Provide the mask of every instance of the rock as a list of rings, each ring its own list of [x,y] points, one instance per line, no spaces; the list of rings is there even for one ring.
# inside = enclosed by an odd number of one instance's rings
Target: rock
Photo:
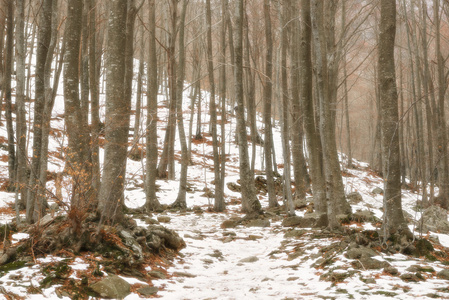
[[[416,274],[410,273],[405,273],[400,276],[400,277],[403,281],[410,282],[417,282],[421,280]]]
[[[377,255],[377,253],[373,250],[369,248],[365,247],[361,247],[357,248],[352,248],[348,250],[345,254],[346,257],[350,259],[354,259],[367,258],[372,257]]]
[[[307,217],[292,216],[284,219],[282,223],[282,226],[287,227],[292,227],[309,228],[314,226],[316,222],[316,220],[313,216]]]
[[[449,233],[449,223],[447,217],[447,211],[439,206],[431,206],[425,210],[419,222],[419,229],[423,230],[424,232],[431,231],[445,233]],[[422,226],[421,228],[421,224],[423,224]]]
[[[370,277],[371,278],[366,278],[364,282],[367,284],[375,284],[376,283],[375,279]]]
[[[306,199],[297,197],[295,197],[293,201],[293,203],[295,207],[295,209],[301,209],[307,207],[308,203],[307,203]]]
[[[148,271],[148,275],[149,275],[154,278],[161,279],[166,279],[166,275],[162,272],[157,270],[153,270],[149,272]]]
[[[145,219],[145,223],[148,224],[153,225],[158,224],[160,223],[156,220],[152,218],[149,217]]]
[[[158,222],[165,223],[169,223],[171,220],[171,218],[167,216],[158,216],[157,218]]]
[[[359,192],[351,192],[353,193],[349,193],[346,197],[349,204],[354,205],[358,204],[364,200]]]
[[[441,271],[437,273],[437,277],[442,279],[449,280],[449,269],[445,269],[441,270]]]
[[[270,227],[270,221],[266,219],[256,219],[251,221],[244,226],[248,227]]]
[[[210,254],[207,254],[208,256],[216,258],[223,258],[223,255],[221,251],[219,250],[214,250],[214,252]]]
[[[299,230],[293,229],[291,230],[290,230],[284,234],[284,238],[298,238],[302,236],[307,232],[303,230]]]
[[[382,188],[378,187],[377,187],[373,189],[372,192],[373,194],[378,195],[385,193],[384,192],[384,190]]]
[[[413,265],[409,267],[405,270],[412,273],[423,272],[431,273],[435,272],[434,268],[430,266],[423,266],[417,265]]]
[[[398,275],[399,273],[398,269],[392,266],[389,266],[385,267],[383,271],[386,273],[391,275],[394,276]]]
[[[154,250],[158,250],[162,246],[175,250],[180,250],[186,246],[185,241],[174,231],[166,228],[162,226],[154,225],[149,225],[147,229],[146,238],[146,242],[147,246]]]
[[[224,229],[229,228],[233,228],[237,227],[240,223],[240,221],[234,220],[226,220],[219,226]]]
[[[368,270],[372,270],[384,268],[390,266],[388,262],[382,261],[368,257],[361,257],[361,258],[351,263],[354,268],[357,269]]]
[[[123,279],[118,276],[114,275],[113,276],[109,276],[104,279],[89,286],[93,291],[97,293],[100,297],[110,299],[122,299],[126,297],[126,296],[130,294],[130,284]]]
[[[153,286],[146,286],[138,289],[137,290],[138,293],[143,296],[150,296],[156,294],[158,292],[158,288]]]
[[[299,277],[291,277],[287,278],[287,281],[295,281],[299,279]]]
[[[241,192],[241,186],[236,183],[232,182],[229,182],[225,185],[227,185],[228,189],[234,192]]]
[[[368,210],[359,210],[354,213],[353,212],[352,218],[354,221],[362,223],[366,222],[370,222],[375,221],[375,218],[374,213]]]
[[[259,260],[256,256],[251,256],[240,260],[239,262],[244,263],[251,263],[255,262]]]
[[[250,240],[256,240],[261,239],[264,237],[257,235],[249,235],[247,239]]]
[[[120,230],[119,233],[119,235],[122,239],[125,245],[129,247],[133,250],[135,256],[138,260],[142,260],[143,258],[143,254],[141,246],[138,244],[136,240],[131,233],[125,230]]]
[[[174,275],[178,277],[180,277],[195,278],[196,276],[196,275],[186,272],[174,272]]]

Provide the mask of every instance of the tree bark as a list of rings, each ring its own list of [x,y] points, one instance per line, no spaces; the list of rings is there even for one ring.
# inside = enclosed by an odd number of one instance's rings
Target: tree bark
[[[270,17],[271,9],[270,0],[264,0],[264,9],[265,31],[265,40],[266,48],[264,85],[263,87],[264,109],[264,119],[265,129],[264,127],[265,137],[264,147],[265,155],[265,167],[267,182],[267,187],[269,207],[271,208],[279,206],[276,197],[274,183],[272,153],[272,126],[271,122],[272,84],[273,78],[272,74],[273,56],[273,45],[272,32],[271,15]]]
[[[26,217],[27,222],[30,223],[36,222],[39,218],[43,216],[45,208],[39,203],[35,203],[37,191],[38,187],[39,187],[40,161],[42,142],[42,131],[43,117],[45,98],[45,85],[44,81],[45,75],[45,66],[47,62],[47,53],[51,38],[52,4],[53,0],[44,0],[41,9],[39,20],[38,42],[37,45],[35,77],[35,98],[34,113],[33,136],[33,152],[30,176],[27,194]]]
[[[155,5],[155,0],[149,0],[149,53],[147,74],[148,78],[147,99],[147,119],[146,142],[146,182],[145,186],[146,190],[146,204],[145,204],[147,211],[152,211],[156,210],[161,206],[156,196],[156,177],[158,153],[157,136],[157,109],[158,83],[158,68],[156,42],[156,20],[155,16],[156,12]]]
[[[302,67],[300,93],[301,101],[304,111],[304,122],[307,141],[307,146],[309,157],[309,168],[312,180],[312,187],[314,202],[314,207],[317,213],[327,215],[327,205],[323,170],[321,158],[322,152],[321,144],[318,132],[315,123],[315,116],[312,85],[313,79],[311,38],[312,40],[311,8],[311,4],[310,0],[301,0],[302,6],[302,10],[301,14],[303,25],[301,28],[301,35],[300,62]]]
[[[388,239],[393,235],[409,231],[403,215],[401,202],[400,161],[399,136],[398,100],[396,86],[396,81],[394,57],[394,48],[396,25],[396,5],[395,0],[381,0],[380,5],[381,10],[379,40],[378,48],[379,54],[378,70],[379,78],[379,91],[382,120],[381,126],[382,132],[382,151],[383,161],[384,187],[384,218],[383,227],[384,239]]]
[[[125,50],[127,41],[126,30],[127,0],[113,0],[109,2],[108,41],[108,55],[106,63],[106,108],[105,131],[105,147],[103,175],[99,197],[99,211],[102,216],[103,222],[110,223],[121,221],[123,214],[122,210],[124,203],[124,188],[126,169],[129,123],[129,108],[130,104],[123,101],[124,97]]]
[[[257,216],[262,212],[260,203],[256,196],[253,173],[251,171],[249,161],[248,148],[244,107],[243,76],[243,21],[244,17],[243,4],[244,0],[238,0],[236,3],[236,13],[235,24],[236,28],[235,33],[235,40],[234,44],[235,48],[235,93],[237,105],[237,131],[239,143],[239,155],[240,177],[242,189],[242,210],[250,217]]]

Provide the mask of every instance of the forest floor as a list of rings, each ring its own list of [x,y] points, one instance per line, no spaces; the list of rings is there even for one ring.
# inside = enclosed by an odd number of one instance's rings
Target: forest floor
[[[374,231],[379,230],[382,216],[382,196],[383,180],[369,168],[368,164],[354,161],[354,169],[344,169],[343,178],[347,195],[356,192],[362,197],[351,198],[352,212],[361,216],[358,220],[347,220],[344,233],[337,234],[289,222],[299,219],[288,219],[283,209],[266,210],[265,216],[256,222],[244,224],[238,221],[244,216],[241,212],[240,193],[225,187],[227,210],[223,213],[210,212],[213,201],[213,169],[211,138],[204,132],[204,140],[192,144],[192,163],[188,172],[187,211],[168,210],[150,215],[136,214],[130,215],[142,228],[155,223],[176,231],[186,241],[186,247],[177,254],[169,253],[145,262],[145,276],[133,276],[131,272],[119,275],[131,285],[131,292],[125,300],[158,297],[169,299],[379,299],[389,297],[400,299],[449,298],[449,281],[447,257],[449,242],[449,234],[428,231],[421,233],[416,230],[417,221],[421,218],[420,195],[411,189],[404,189],[402,194],[404,211],[417,241],[422,238],[429,240],[434,249],[423,256],[387,253],[370,246],[376,238]],[[0,299],[62,299],[76,298],[69,291],[69,286],[86,286],[100,279],[110,272],[105,263],[109,259],[88,252],[76,255],[61,252],[50,255],[32,253],[31,260],[0,270]],[[53,129],[50,142],[49,172],[58,173],[64,170],[63,148],[68,141],[64,132],[62,90],[58,95],[51,125]],[[143,188],[144,162],[130,160],[127,166],[126,207],[137,208],[144,204],[145,196]],[[226,184],[238,182],[238,148],[234,141],[235,120],[230,117],[226,123],[227,145]],[[6,224],[15,220],[14,195],[3,189],[0,193],[0,224]],[[177,196],[179,184],[177,180],[157,180],[159,188],[157,195],[161,203],[168,205],[174,202]],[[162,148],[167,111],[162,95],[160,100],[158,142]],[[54,179],[48,182],[47,187],[54,195],[61,194],[63,199],[69,199],[70,180],[64,176],[61,191],[57,191]],[[0,180],[5,184],[7,176],[7,147],[0,147]],[[279,126],[274,128],[278,168],[282,174],[282,162]],[[11,234],[12,246],[30,239],[30,235],[22,231]],[[262,147],[257,144],[255,174],[262,177]],[[295,211],[297,216],[307,218],[307,209],[311,204],[307,202]],[[207,133],[209,121],[208,114],[202,114],[202,130]],[[266,194],[262,190],[258,195],[264,209],[268,206]],[[185,107],[186,133],[189,125],[190,108],[187,103]],[[54,207],[54,215],[65,215],[64,209]],[[175,155],[179,163],[180,147],[177,141]],[[6,130],[1,126],[0,136],[6,137]],[[0,251],[6,246],[0,240]],[[188,88],[185,93],[185,100],[190,92]],[[343,168],[346,159],[341,155]],[[203,111],[207,111],[207,105],[203,103]],[[208,94],[204,92],[203,99],[208,99]],[[262,131],[262,125],[259,121],[258,128]],[[179,174],[180,164],[175,166]],[[141,121],[145,125],[145,115]],[[152,287],[142,291],[142,287]]]

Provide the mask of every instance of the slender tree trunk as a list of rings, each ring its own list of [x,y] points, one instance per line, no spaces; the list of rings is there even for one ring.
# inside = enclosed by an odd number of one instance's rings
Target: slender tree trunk
[[[108,35],[108,55],[106,65],[106,74],[107,80],[106,91],[105,149],[103,174],[99,197],[99,212],[101,213],[103,221],[107,223],[121,221],[123,213],[122,209],[124,204],[124,185],[125,181],[129,123],[129,108],[130,104],[123,101],[124,97],[124,88],[125,58],[124,54],[127,41],[126,30],[127,0],[112,0],[108,2],[109,10]]]
[[[303,114],[300,101],[299,86],[300,71],[299,54],[300,40],[299,42],[300,23],[296,16],[300,13],[297,8],[297,1],[293,0],[289,12],[288,22],[291,29],[291,43],[290,47],[291,67],[291,88],[292,110],[292,148],[293,164],[295,184],[296,189],[295,194],[295,198],[301,200],[305,200],[306,194],[306,186],[308,182],[308,177],[303,148],[303,137],[304,133],[303,126]]]
[[[14,44],[14,1],[11,0],[6,2],[6,38],[5,63],[3,85],[2,89],[5,91],[5,102],[6,110],[5,110],[7,130],[8,142],[8,174],[10,183],[12,188],[14,184],[15,174],[15,141],[13,124],[12,117],[11,81],[12,79],[12,68]]]
[[[307,141],[307,147],[309,158],[309,166],[312,182],[312,187],[314,202],[314,208],[318,214],[325,215],[327,220],[327,207],[325,190],[324,177],[322,169],[321,157],[322,152],[320,139],[315,124],[315,115],[313,101],[312,85],[313,77],[311,45],[312,32],[311,29],[311,4],[310,0],[301,0],[302,7],[301,16],[303,25],[301,27],[301,33],[300,63],[302,67],[302,71],[300,79],[300,94],[302,106],[304,110],[304,124]]]
[[[215,198],[214,205],[214,210],[220,212],[225,209],[225,205],[223,195],[223,189],[221,177],[220,166],[219,147],[218,143],[217,122],[217,110],[215,92],[215,86],[214,69],[212,49],[212,17],[210,0],[206,0],[206,12],[207,34],[207,63],[208,73],[210,88],[210,114],[212,134],[212,140],[214,163]]]
[[[270,12],[271,13],[271,0],[264,0],[264,9],[265,31],[266,57],[265,67],[264,88],[263,92],[264,104],[265,144],[264,142],[265,160],[265,166],[267,182],[268,200],[270,208],[279,206],[278,205],[274,183],[272,153],[272,126],[271,122],[272,84],[273,78],[272,74],[273,56],[273,50],[272,29]]]
[[[176,89],[177,96],[176,97],[177,101],[176,105],[178,130],[181,147],[181,172],[179,182],[179,189],[177,199],[171,206],[183,209],[187,207],[186,198],[187,181],[188,163],[189,165],[187,146],[184,125],[182,108],[183,104],[183,93],[185,74],[185,47],[184,43],[185,35],[185,25],[186,11],[189,0],[183,0],[179,28],[179,56]]]
[[[89,85],[91,104],[91,135],[92,179],[92,200],[91,207],[98,207],[98,192],[100,188],[100,175],[99,144],[100,128],[99,105],[99,71],[101,64],[101,60],[102,56],[97,54],[97,38],[96,27],[97,23],[96,21],[97,9],[95,0],[90,0],[88,9],[89,11],[88,23],[90,37],[89,42]]]
[[[437,119],[439,120],[438,137],[438,144],[437,144],[439,155],[439,170],[438,174],[439,182],[439,192],[437,202],[439,204],[446,209],[449,208],[449,174],[447,140],[447,133],[445,114],[445,94],[447,86],[445,71],[445,61],[441,49],[440,17],[440,0],[434,0],[433,3],[434,7],[435,43],[435,52],[437,59],[437,75],[438,89],[437,94],[438,98],[437,109]]]
[[[379,42],[378,46],[379,52],[378,72],[379,76],[379,90],[382,118],[382,147],[384,182],[384,220],[383,225],[384,239],[388,239],[392,235],[404,233],[409,233],[402,211],[401,198],[400,165],[400,160],[398,126],[398,100],[396,88],[396,81],[394,57],[394,46],[396,26],[396,4],[394,0],[381,0],[380,5],[381,12],[380,23]]]
[[[16,124],[16,129],[17,143],[16,148],[17,158],[16,177],[15,181],[16,185],[16,192],[19,194],[16,203],[18,210],[25,208],[26,195],[25,190],[27,175],[26,176],[27,162],[26,139],[27,134],[26,129],[25,92],[25,61],[26,55],[25,48],[24,25],[24,17],[25,5],[23,0],[16,0],[16,66],[16,76],[17,80],[16,87],[16,107],[17,111]]]
[[[292,197],[291,186],[291,163],[290,140],[290,101],[288,91],[287,61],[288,39],[290,26],[288,24],[287,16],[289,15],[288,11],[291,5],[291,0],[283,1],[282,7],[281,18],[282,29],[281,32],[281,79],[282,101],[282,116],[281,118],[282,128],[281,132],[282,136],[282,145],[284,164],[284,170],[283,174],[284,184],[284,194],[285,208],[288,214],[293,216],[295,213]]]
[[[67,128],[68,140],[67,164],[66,168],[68,173],[72,178],[72,194],[71,199],[72,209],[79,213],[85,212],[90,201],[91,193],[91,165],[89,151],[89,147],[90,137],[88,131],[88,127],[87,120],[83,116],[83,105],[80,96],[79,84],[80,82],[80,74],[79,67],[82,62],[80,59],[80,51],[82,28],[83,4],[83,0],[74,0],[68,5],[67,20],[64,38],[64,42],[66,46],[66,51],[64,57],[64,94],[65,120]]]
[[[166,52],[168,65],[167,64],[168,74],[169,96],[170,99],[169,104],[169,118],[164,140],[164,147],[161,156],[158,168],[158,174],[159,178],[175,179],[174,168],[174,149],[176,122],[176,106],[177,102],[176,95],[177,70],[176,63],[176,56],[175,52],[178,29],[177,25],[178,17],[178,0],[171,0],[171,25],[169,39],[169,45]]]
[[[42,131],[43,117],[45,98],[45,87],[44,83],[45,71],[45,66],[47,58],[47,53],[51,38],[52,4],[53,0],[44,0],[39,17],[39,26],[36,58],[35,95],[34,115],[33,134],[33,152],[30,176],[27,194],[26,217],[27,222],[30,223],[36,222],[44,213],[45,208],[40,205],[36,205],[35,200],[39,183],[40,166],[39,164],[41,155],[48,155],[41,153],[42,143]]]
[[[147,74],[148,80],[147,97],[146,150],[146,175],[145,179],[146,197],[146,203],[145,205],[148,212],[159,209],[160,204],[156,196],[156,177],[158,153],[157,136],[157,109],[158,83],[158,68],[156,42],[156,13],[155,0],[149,0],[149,53]]]
[[[243,90],[243,20],[244,22],[243,0],[238,0],[236,3],[236,14],[235,23],[236,27],[235,36],[235,93],[237,104],[237,129],[239,144],[239,155],[240,177],[242,189],[242,202],[243,210],[250,218],[260,214],[262,212],[260,203],[256,196],[253,173],[251,172],[249,160],[245,116],[244,113],[244,103],[243,99],[244,95]]]

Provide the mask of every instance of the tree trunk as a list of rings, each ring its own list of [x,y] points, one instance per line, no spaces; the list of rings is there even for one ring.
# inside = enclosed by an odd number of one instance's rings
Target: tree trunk
[[[380,0],[381,7],[380,26],[378,50],[379,52],[378,72],[379,76],[379,91],[382,120],[382,146],[384,185],[384,214],[383,231],[385,240],[389,238],[393,235],[409,232],[403,215],[401,202],[400,161],[398,125],[399,120],[398,113],[398,101],[396,87],[396,81],[394,57],[394,46],[396,26],[396,4],[394,0]]]
[[[294,0],[291,4],[289,11],[288,23],[291,29],[291,43],[290,47],[291,67],[291,88],[292,110],[292,148],[293,164],[295,184],[296,189],[295,194],[295,199],[305,200],[306,194],[306,189],[308,182],[308,177],[303,148],[303,137],[304,133],[303,126],[303,114],[300,101],[299,86],[300,73],[299,54],[300,40],[299,42],[300,22],[296,17],[299,13],[297,6],[296,0]]]
[[[282,145],[284,164],[284,170],[283,174],[284,184],[284,195],[285,209],[289,215],[295,215],[291,189],[291,173],[290,130],[290,101],[288,93],[287,61],[288,38],[290,26],[289,27],[287,17],[291,4],[291,0],[283,1],[282,7],[281,18],[282,29],[281,32],[281,72],[282,104],[282,115],[281,120],[282,128],[281,132],[282,138]]]
[[[6,2],[6,39],[5,63],[3,85],[2,89],[5,91],[5,102],[6,110],[5,110],[7,130],[8,142],[8,176],[12,188],[14,184],[15,174],[15,141],[13,124],[12,117],[11,81],[12,77],[12,67],[14,44],[14,1],[11,0]]]
[[[43,216],[45,208],[39,203],[35,203],[37,191],[39,185],[40,163],[39,165],[41,155],[48,155],[41,153],[42,143],[42,131],[43,117],[45,98],[45,85],[44,81],[45,75],[45,65],[52,62],[46,62],[48,49],[50,43],[51,37],[52,5],[53,0],[44,0],[41,9],[39,20],[38,42],[37,45],[35,77],[35,98],[34,113],[33,136],[33,152],[30,176],[27,194],[26,217],[27,222],[30,223],[36,222],[39,218]]]
[[[89,11],[89,25],[88,23],[90,37],[89,42],[89,85],[91,104],[91,134],[92,184],[92,201],[91,205],[94,207],[98,207],[98,194],[100,187],[100,175],[99,142],[100,132],[99,101],[99,71],[101,64],[101,54],[97,55],[97,32],[96,12],[97,10],[95,0],[90,0],[88,9]]]
[[[439,126],[438,129],[438,144],[437,144],[439,160],[439,170],[438,174],[439,182],[439,191],[438,198],[435,200],[444,208],[449,208],[449,174],[447,140],[445,112],[445,93],[447,88],[445,70],[445,60],[441,51],[440,17],[440,0],[434,0],[433,3],[434,7],[435,41],[435,52],[437,59],[437,75],[438,89],[437,93],[438,99],[437,108],[436,112]]]
[[[89,150],[90,137],[88,131],[88,124],[82,122],[87,122],[83,116],[83,105],[81,101],[79,88],[80,78],[79,65],[80,67],[80,51],[82,27],[83,5],[83,0],[74,0],[68,5],[67,20],[64,38],[64,42],[66,46],[66,52],[64,56],[64,92],[65,122],[67,127],[68,141],[68,147],[66,167],[67,172],[72,178],[72,188],[71,199],[72,209],[79,213],[87,211],[91,195],[91,168]]]
[[[156,20],[155,15],[156,11],[155,6],[155,0],[149,0],[149,53],[147,75],[148,79],[147,98],[147,114],[146,147],[146,175],[145,179],[146,197],[146,204],[145,204],[147,211],[152,211],[159,208],[160,204],[156,196],[156,177],[158,153],[157,136],[157,109],[158,83],[158,67],[157,60],[156,37]]]
[[[124,203],[124,187],[126,171],[127,150],[129,125],[129,108],[130,104],[123,101],[124,97],[125,50],[127,41],[126,30],[127,4],[127,0],[113,0],[108,2],[109,10],[108,35],[108,55],[106,63],[106,75],[107,79],[106,88],[106,108],[105,131],[105,148],[103,174],[99,197],[99,211],[102,216],[103,222],[110,223],[121,221],[123,214],[122,210]]]
[[[279,206],[278,205],[274,183],[272,153],[272,126],[271,121],[272,85],[273,75],[272,77],[273,54],[272,26],[271,23],[271,9],[270,0],[264,0],[264,9],[265,31],[265,43],[267,48],[266,55],[264,84],[263,88],[264,108],[264,122],[265,126],[264,130],[265,134],[264,150],[265,152],[265,167],[267,182],[267,187],[269,207],[271,208]]]
[[[250,217],[257,216],[262,212],[260,203],[256,196],[253,173],[251,171],[249,161],[248,148],[244,110],[243,76],[243,20],[244,16],[243,5],[244,0],[238,0],[236,4],[236,14],[235,23],[236,27],[235,34],[235,93],[237,105],[237,131],[239,143],[239,155],[240,177],[242,189],[242,207],[244,212]]]
[[[177,101],[176,105],[178,130],[181,147],[181,172],[179,182],[179,189],[177,199],[171,206],[184,209],[187,207],[186,199],[187,179],[188,163],[189,165],[187,146],[184,126],[183,117],[183,94],[185,74],[185,47],[184,43],[185,35],[185,22],[187,5],[189,0],[183,0],[179,28],[179,57],[176,87]]]
[[[16,207],[19,210],[25,208],[26,195],[25,190],[27,175],[26,176],[27,163],[26,138],[27,134],[26,129],[25,92],[25,61],[26,55],[25,48],[24,25],[24,15],[25,5],[23,0],[17,0],[16,3],[16,74],[17,81],[16,88],[16,109],[17,107],[16,130],[17,141],[16,150],[17,156],[16,165],[17,163],[15,180],[16,186],[16,192],[19,194],[16,203]]]
[[[300,61],[302,66],[300,94],[301,94],[301,101],[304,111],[304,122],[307,141],[307,146],[309,158],[309,168],[312,180],[312,187],[314,202],[314,207],[317,213],[327,216],[327,207],[324,177],[321,158],[322,152],[320,139],[315,124],[315,115],[313,101],[312,85],[313,77],[311,43],[312,34],[311,27],[311,4],[310,0],[301,0],[302,6],[302,11],[301,15],[303,24],[301,27],[302,32],[301,37]]]

